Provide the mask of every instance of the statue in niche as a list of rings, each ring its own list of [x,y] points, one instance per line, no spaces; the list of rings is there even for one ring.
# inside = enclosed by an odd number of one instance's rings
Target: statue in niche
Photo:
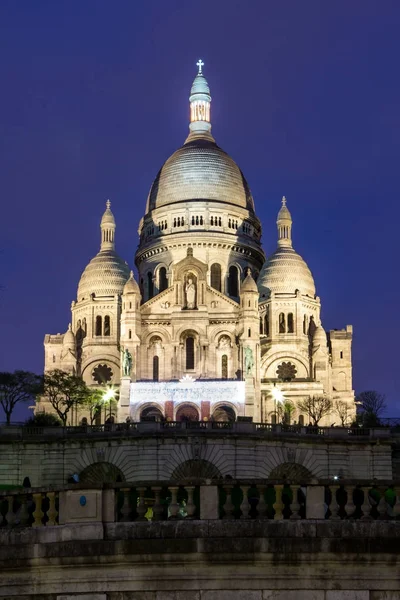
[[[126,376],[130,376],[132,368],[133,362],[132,355],[129,351],[128,349],[125,349],[123,353],[123,362],[122,366],[123,370],[123,375]]]
[[[231,341],[229,337],[225,335],[224,335],[220,337],[218,344],[218,348],[221,349],[227,349],[231,348]]]
[[[244,348],[245,358],[245,371],[246,375],[251,375],[253,370],[254,364],[253,352],[251,348],[250,347],[246,347]]]
[[[188,275],[187,282],[185,286],[186,308],[189,309],[195,309],[196,307],[196,285],[192,276]]]

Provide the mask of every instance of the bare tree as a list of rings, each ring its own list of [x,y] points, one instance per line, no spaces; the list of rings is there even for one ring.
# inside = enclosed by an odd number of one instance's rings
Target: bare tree
[[[362,417],[363,424],[366,426],[380,426],[380,418],[387,408],[385,395],[373,390],[361,392],[357,397],[357,400]]]
[[[0,372],[0,404],[3,409],[6,416],[6,422],[8,426],[11,422],[11,416],[17,404],[34,400],[35,396],[40,393],[42,381],[41,377],[31,372],[18,370],[12,373],[8,372]]]
[[[339,418],[341,423],[341,426],[344,427],[349,424],[350,419],[353,415],[352,411],[351,411],[348,403],[342,400],[336,400],[335,405],[335,411]]]
[[[64,426],[67,424],[68,414],[72,408],[84,404],[89,394],[89,390],[81,378],[58,369],[45,373],[43,380],[44,382],[43,390],[45,398],[49,401],[51,405],[61,420]]]
[[[332,402],[330,398],[325,396],[310,396],[305,399],[298,402],[298,408],[303,412],[307,414],[312,423],[312,425],[317,426],[319,422],[323,417],[328,415],[332,410]]]

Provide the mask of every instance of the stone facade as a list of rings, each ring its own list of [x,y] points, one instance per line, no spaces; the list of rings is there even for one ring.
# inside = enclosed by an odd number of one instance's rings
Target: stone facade
[[[115,250],[115,220],[108,201],[101,223],[101,248],[83,272],[72,308],[71,326],[65,334],[45,336],[45,372],[56,368],[79,374],[90,385],[120,387],[117,421],[153,414],[164,419],[213,419],[247,416],[258,422],[278,421],[282,404],[289,400],[294,406],[290,419],[307,423],[310,417],[299,410],[298,401],[313,396],[328,396],[335,402],[340,400],[348,405],[349,421],[355,415],[351,359],[352,326],[325,334],[320,317],[321,305],[309,267],[292,247],[292,218],[284,198],[278,216],[278,249],[266,261],[261,245],[261,225],[256,215],[250,188],[236,163],[216,144],[211,132],[209,85],[200,72],[194,80],[190,95],[191,115],[190,132],[185,144],[166,161],[153,183],[139,228],[140,242],[135,258],[138,282]],[[196,381],[243,381],[245,393],[233,393],[231,401],[222,400],[214,389],[197,390],[198,401],[179,406],[173,397],[166,396],[155,385],[152,401],[144,401],[135,383],[175,382],[179,393],[179,379],[196,385]],[[338,417],[333,414],[323,417],[321,424],[338,423]],[[83,411],[72,418],[77,422],[88,415]],[[40,410],[51,410],[43,401]]]
[[[392,467],[392,438],[381,438],[382,431],[378,430],[366,438],[337,437],[339,429],[333,428],[323,436],[306,434],[296,437],[284,433],[272,435],[267,432],[254,433],[250,429],[251,424],[243,423],[230,433],[226,430],[217,431],[184,429],[178,432],[157,430],[157,423],[139,423],[139,429],[128,435],[115,431],[107,431],[103,433],[51,431],[47,430],[27,435],[23,429],[4,428],[0,433],[0,450],[2,458],[0,466],[0,485],[20,485],[27,476],[33,486],[64,485],[75,473],[83,480],[94,482],[107,480],[134,481],[169,480],[186,476],[243,479],[294,478],[299,477],[331,482],[334,477],[352,481],[371,480],[388,481],[398,474]]]

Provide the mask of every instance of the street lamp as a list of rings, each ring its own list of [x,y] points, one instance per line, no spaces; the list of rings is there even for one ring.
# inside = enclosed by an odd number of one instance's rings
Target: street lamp
[[[114,389],[110,387],[104,392],[103,396],[103,400],[105,407],[105,418],[106,416],[106,404],[108,401],[109,405],[109,417],[111,420],[111,402],[115,397],[116,393]],[[106,417],[105,420],[106,422]]]
[[[275,420],[277,424],[277,403],[283,403],[284,399],[285,399],[284,395],[282,391],[279,387],[276,386],[276,383],[274,383],[271,393],[274,400],[275,406]]]

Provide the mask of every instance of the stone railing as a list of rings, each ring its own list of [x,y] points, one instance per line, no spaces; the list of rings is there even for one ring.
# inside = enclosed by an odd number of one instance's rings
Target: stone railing
[[[224,422],[204,421],[182,422],[169,421],[157,422],[148,422],[107,424],[88,426],[46,427],[0,426],[0,441],[11,441],[43,437],[47,439],[72,438],[91,438],[109,436],[136,436],[156,434],[168,434],[176,432],[180,435],[186,435],[204,433],[216,435],[220,433],[236,435],[241,434],[251,434],[263,437],[298,437],[318,439],[362,439],[360,440],[390,438],[392,434],[390,427],[376,428],[344,427],[326,427],[291,425],[245,422]]]
[[[244,520],[253,519],[281,521],[286,520],[321,520],[338,521],[347,519],[367,521],[376,520],[395,520],[400,518],[400,485],[392,482],[376,485],[369,482],[326,482],[298,484],[266,481],[207,481],[197,482],[146,482],[134,484],[125,483],[92,487],[81,484],[59,490],[37,489],[19,489],[0,492],[0,528],[31,527],[45,527],[70,524],[144,522],[184,519]]]

